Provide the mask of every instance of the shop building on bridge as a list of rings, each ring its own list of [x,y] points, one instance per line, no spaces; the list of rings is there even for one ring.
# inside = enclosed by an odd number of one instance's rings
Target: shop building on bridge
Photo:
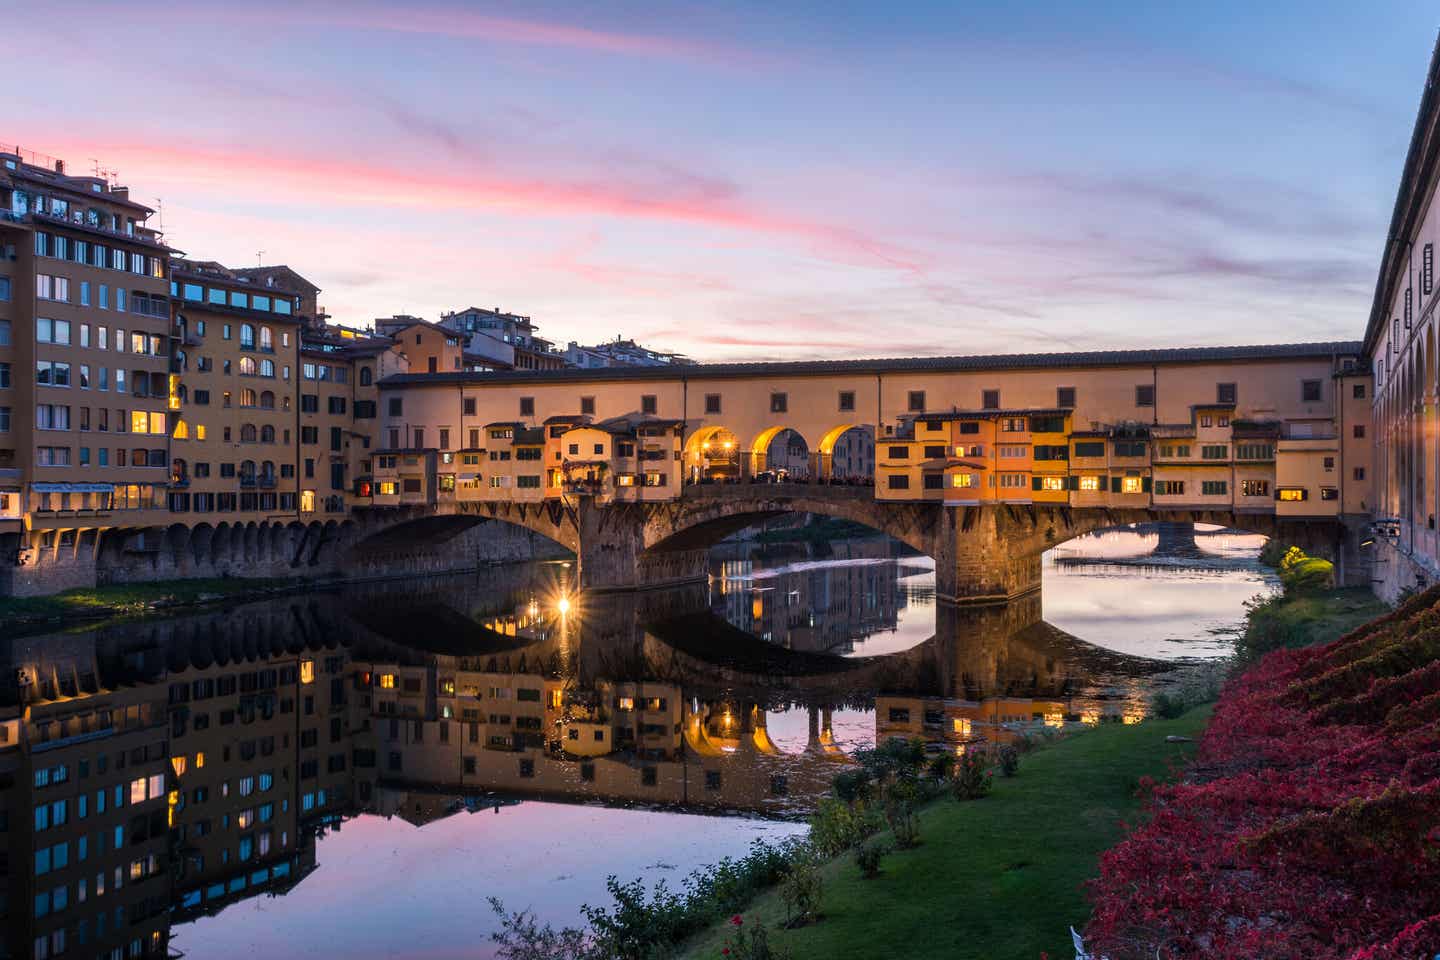
[[[442,506],[447,500],[530,503],[590,497],[605,505],[643,487],[645,500],[679,500],[691,486],[781,481],[869,487],[880,501],[932,501],[950,505],[1039,504],[1116,509],[1226,510],[1297,518],[1359,516],[1370,509],[1370,438],[1367,434],[1372,378],[1355,342],[1279,346],[935,359],[691,366],[680,372],[650,368],[393,377],[380,384],[390,448],[377,451],[382,462],[413,467],[380,505]],[[836,472],[832,453],[845,438],[876,436],[873,475]],[[795,470],[796,442],[808,447],[808,470]]]

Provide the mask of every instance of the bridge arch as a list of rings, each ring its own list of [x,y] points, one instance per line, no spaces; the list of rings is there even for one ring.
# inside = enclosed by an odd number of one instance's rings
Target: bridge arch
[[[785,514],[805,513],[838,518],[861,524],[898,540],[926,555],[934,556],[936,532],[943,507],[936,503],[880,503],[867,488],[838,488],[805,484],[746,484],[729,487],[712,488],[644,516],[642,547],[647,552],[705,549],[736,532],[761,521]]]
[[[751,459],[751,476],[773,470],[784,469],[792,476],[808,479],[812,473],[812,450],[809,442],[801,431],[786,424],[777,424],[766,428],[754,437],[747,448]],[[776,451],[775,444],[784,444],[791,449]],[[797,452],[793,451],[797,438],[801,449]]]
[[[684,483],[721,482],[736,482],[742,474],[741,463],[742,452],[739,437],[733,429],[721,424],[703,427],[697,430],[687,438],[682,455]]]
[[[873,425],[857,423],[843,423],[830,429],[822,436],[815,452],[817,464],[816,476],[823,480],[832,479],[851,480],[864,478],[873,480],[875,430]],[[844,465],[836,465],[837,453],[846,453]],[[850,450],[851,445],[858,445],[859,450]]]

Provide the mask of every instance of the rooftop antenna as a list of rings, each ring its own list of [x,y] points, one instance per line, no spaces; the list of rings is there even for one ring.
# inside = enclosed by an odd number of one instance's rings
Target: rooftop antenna
[[[259,250],[261,251],[257,251],[257,269],[263,265],[263,260],[264,250]]]
[[[155,198],[158,225],[158,229],[163,233],[164,229],[163,212],[163,198]]]
[[[101,169],[99,160],[95,158],[89,158],[93,166],[94,175],[97,179],[101,177]]]

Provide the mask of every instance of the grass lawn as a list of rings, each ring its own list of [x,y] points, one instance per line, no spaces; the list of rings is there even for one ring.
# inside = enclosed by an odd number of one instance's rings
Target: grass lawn
[[[1166,735],[1198,736],[1208,720],[1209,707],[1201,707],[1173,720],[1153,720],[1131,726],[1105,724],[1025,756],[1015,779],[996,778],[994,791],[984,800],[962,803],[946,797],[923,810],[920,848],[886,855],[880,878],[865,881],[848,855],[826,865],[821,921],[799,930],[777,930],[785,909],[772,889],[746,911],[746,923],[761,921],[775,931],[771,941],[798,960],[886,958],[1037,960],[1043,950],[1054,960],[1073,955],[1068,929],[1083,926],[1090,910],[1081,883],[1097,874],[1098,856],[1121,836],[1119,820],[1133,818],[1140,807],[1133,793],[1141,776],[1162,777],[1187,759],[1195,744],[1166,744]],[[683,956],[718,960],[728,923],[697,937]]]
[[[293,587],[302,581],[294,579],[225,578],[175,580],[74,589],[43,597],[0,598],[0,629],[36,624],[143,614],[151,611],[212,600],[254,595]]]
[[[1251,610],[1246,631],[1237,644],[1237,651],[1242,658],[1253,658],[1283,647],[1293,648],[1328,643],[1361,625],[1391,610],[1366,587],[1347,587],[1294,597],[1276,596]]]

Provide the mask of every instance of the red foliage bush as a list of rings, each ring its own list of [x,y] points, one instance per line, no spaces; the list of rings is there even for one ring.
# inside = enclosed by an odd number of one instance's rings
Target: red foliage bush
[[[1186,781],[1149,788],[1148,820],[1102,857],[1101,876],[1090,888],[1096,908],[1086,934],[1096,953],[1117,960],[1188,957],[1365,960],[1419,960],[1440,954],[1440,589],[1435,589],[1323,648],[1273,653],[1226,686]]]

